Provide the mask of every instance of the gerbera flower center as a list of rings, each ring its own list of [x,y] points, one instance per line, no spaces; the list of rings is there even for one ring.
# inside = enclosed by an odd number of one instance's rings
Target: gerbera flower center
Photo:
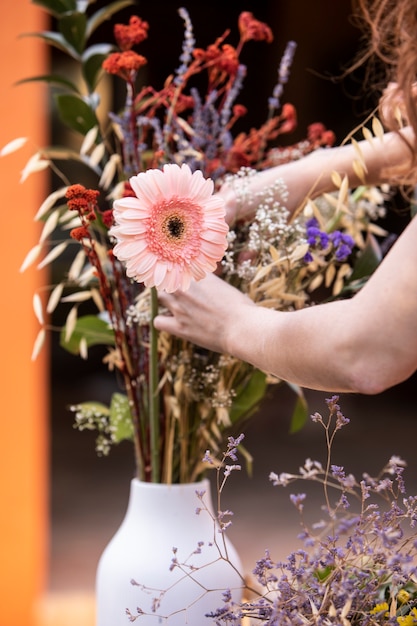
[[[177,215],[173,215],[166,218],[165,222],[162,227],[163,229],[169,237],[175,240],[181,239],[185,231],[185,225],[183,219]]]
[[[147,240],[149,249],[161,259],[181,264],[188,259],[194,258],[199,254],[201,246],[200,236],[203,222],[203,211],[200,205],[188,199],[174,197],[154,205],[151,212],[147,232]]]

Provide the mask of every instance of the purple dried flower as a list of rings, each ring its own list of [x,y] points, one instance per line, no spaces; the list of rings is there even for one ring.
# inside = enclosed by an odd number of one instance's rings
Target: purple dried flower
[[[213,459],[209,450],[206,450],[205,454],[202,460],[203,462],[208,463],[212,465],[214,464],[214,463]]]
[[[313,414],[310,417],[313,422],[322,422],[322,415],[321,417],[320,413],[317,412]]]
[[[265,551],[265,556],[257,561],[252,573],[256,576],[257,579],[261,584],[266,585],[271,582],[275,582],[278,580],[276,575],[271,572],[275,569],[275,563],[272,561],[268,550]]]
[[[331,467],[330,467],[332,475],[342,481],[345,479],[345,472],[343,466],[331,465]]]
[[[305,493],[302,493],[298,494],[292,494],[290,495],[290,499],[293,504],[299,511],[301,513],[304,507],[303,503],[306,498],[306,494]]]
[[[414,579],[417,569],[417,539],[409,538],[403,528],[403,522],[409,522],[411,528],[417,523],[417,495],[402,499],[403,508],[398,501],[403,488],[402,467],[391,461],[376,479],[366,474],[359,484],[351,473],[346,475],[344,467],[331,463],[330,457],[334,434],[348,421],[340,411],[338,395],[327,400],[329,414],[327,419],[316,413],[313,420],[325,429],[328,458],[323,470],[321,463],[307,459],[297,475],[271,473],[270,478],[274,484],[284,486],[297,479],[323,483],[328,518],[308,527],[304,521],[303,513],[305,494],[291,494],[290,499],[300,512],[303,529],[299,536],[307,549],[292,552],[286,560],[275,564],[266,550],[264,557],[257,562],[253,572],[264,590],[254,599],[235,606],[229,603],[216,613],[216,624],[240,624],[243,617],[249,618],[251,623],[262,623],[266,626],[327,626],[345,624],[357,626],[371,626],[381,623],[394,625],[412,623],[398,618],[408,618],[414,622],[413,606],[417,606],[417,584]],[[330,507],[329,488],[336,487],[341,493],[335,508]],[[359,511],[346,512],[350,505],[346,495],[359,497]],[[408,599],[399,601],[400,591]],[[383,612],[378,608],[385,601]],[[395,475],[395,481],[388,477]]]
[[[350,422],[349,418],[346,418],[340,410],[338,412],[337,410],[336,421],[336,429],[339,429],[346,425]]]
[[[226,465],[224,471],[224,475],[227,479],[228,476],[230,476],[231,472],[237,470],[241,470],[241,467],[242,466],[234,464],[236,465]]]

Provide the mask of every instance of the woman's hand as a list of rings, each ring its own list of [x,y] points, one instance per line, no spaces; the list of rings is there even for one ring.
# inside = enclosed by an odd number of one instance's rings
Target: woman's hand
[[[244,315],[245,309],[255,307],[254,303],[244,294],[213,274],[209,274],[202,280],[198,282],[193,282],[187,291],[179,291],[169,294],[161,291],[159,298],[160,303],[169,310],[170,315],[157,315],[154,321],[154,325],[157,330],[164,331],[182,338],[209,350],[228,353],[228,348],[233,335],[235,319]]]

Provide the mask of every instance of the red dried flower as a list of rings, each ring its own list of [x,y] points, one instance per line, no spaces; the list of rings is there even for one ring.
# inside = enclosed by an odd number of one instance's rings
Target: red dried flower
[[[325,130],[325,127],[322,123],[319,122],[311,124],[308,127],[308,132],[307,136],[309,140],[314,142],[320,139],[322,135]]]
[[[114,35],[118,45],[121,50],[124,51],[130,50],[133,46],[138,44],[147,38],[148,34],[149,24],[137,16],[130,16],[129,25],[117,24],[114,27]]]
[[[239,17],[238,24],[242,43],[250,40],[263,41],[270,43],[273,41],[273,35],[270,27],[266,24],[254,18],[252,12],[242,12]]]
[[[237,104],[233,106],[233,113],[236,118],[242,117],[247,114],[247,107],[244,107],[246,106],[239,104]]]
[[[70,236],[74,239],[80,242],[85,238],[89,238],[89,233],[87,228],[83,226],[72,229],[70,232]]]
[[[333,131],[327,130],[325,126],[321,123],[314,123],[308,126],[308,132],[307,136],[309,141],[316,146],[332,146],[335,142],[335,135]]]
[[[322,145],[330,147],[334,145],[336,140],[336,137],[334,132],[330,130],[326,130],[322,135],[321,140],[321,145]]]
[[[125,181],[123,187],[123,191],[122,196],[125,197],[136,197],[136,195],[133,190],[129,182],[130,181]]]
[[[109,228],[113,225],[114,221],[113,215],[113,211],[114,210],[110,209],[109,210],[103,211],[101,215],[104,225],[108,228]]]

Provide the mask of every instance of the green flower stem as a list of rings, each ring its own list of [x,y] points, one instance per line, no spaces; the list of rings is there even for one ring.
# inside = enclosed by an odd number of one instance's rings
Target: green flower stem
[[[160,477],[159,421],[158,362],[158,333],[153,324],[153,320],[158,313],[158,298],[156,288],[151,288],[151,306],[149,364],[149,418],[151,454],[151,481],[154,483],[160,483]]]

